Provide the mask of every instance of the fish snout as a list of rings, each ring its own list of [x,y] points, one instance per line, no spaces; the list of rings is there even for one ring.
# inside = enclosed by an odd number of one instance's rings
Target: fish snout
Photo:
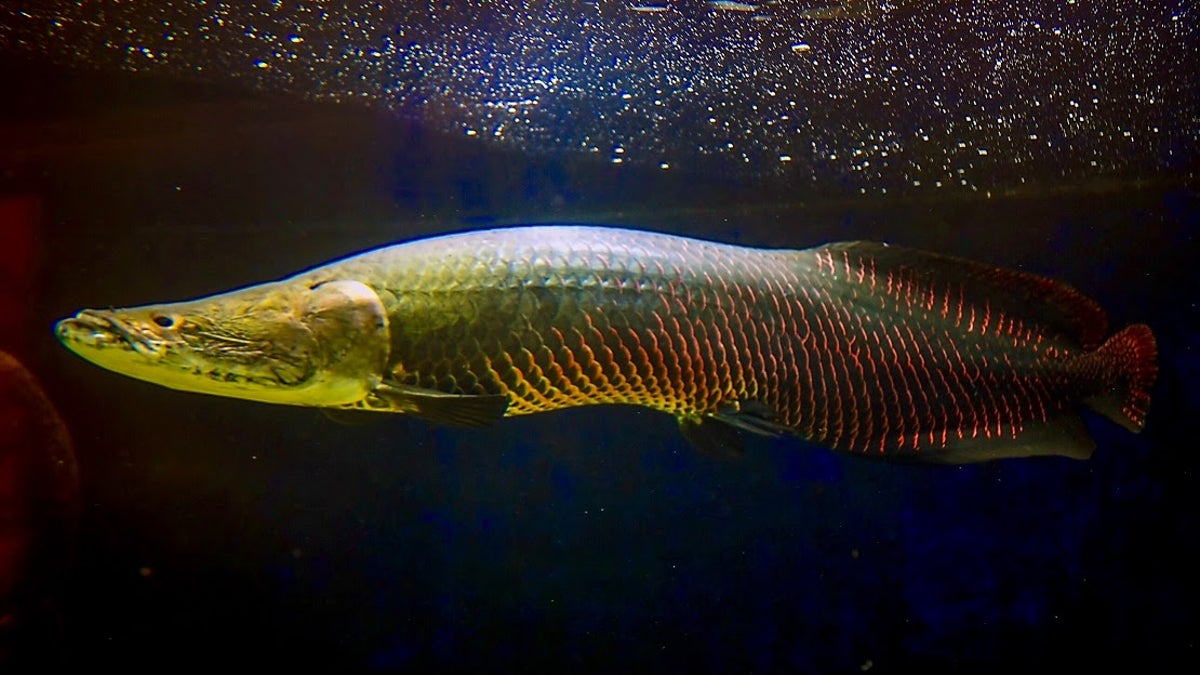
[[[128,325],[108,311],[85,309],[77,312],[75,316],[60,320],[55,327],[55,333],[60,341],[77,343],[96,348],[101,348],[117,345],[123,345],[147,356],[155,355],[159,350],[154,341],[132,326]]]
[[[75,316],[62,319],[55,324],[55,334],[61,340],[80,340],[88,338],[95,340],[110,336],[114,333],[112,320],[97,310],[85,310],[78,311]]]

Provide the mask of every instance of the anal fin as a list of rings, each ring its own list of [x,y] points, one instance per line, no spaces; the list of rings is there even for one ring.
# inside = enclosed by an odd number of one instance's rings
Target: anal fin
[[[928,450],[910,456],[913,460],[949,464],[963,464],[989,461],[998,459],[1041,456],[1061,456],[1082,460],[1090,458],[1096,446],[1078,415],[1065,415],[1046,422],[1028,425],[1014,437],[973,438],[951,441],[945,448]]]

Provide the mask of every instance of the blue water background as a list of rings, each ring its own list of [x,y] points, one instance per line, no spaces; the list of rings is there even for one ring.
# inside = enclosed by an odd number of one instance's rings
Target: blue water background
[[[24,353],[60,406],[76,438],[87,503],[78,576],[64,610],[68,647],[75,663],[157,673],[182,667],[323,668],[338,672],[561,671],[680,672],[1007,672],[1134,662],[1145,672],[1196,655],[1197,604],[1189,599],[1198,565],[1197,480],[1197,199],[1187,184],[1047,184],[1010,194],[931,191],[906,199],[761,190],[714,175],[677,175],[468,150],[365,111],[258,103],[266,113],[233,110],[219,98],[198,109],[172,107],[167,119],[216,116],[218,132],[199,141],[164,129],[71,148],[26,180],[46,200],[42,283]],[[1147,321],[1158,335],[1162,369],[1145,432],[1137,437],[1097,417],[1086,418],[1099,447],[1090,462],[1045,458],[949,467],[863,461],[793,440],[750,440],[744,461],[721,462],[691,451],[668,416],[630,408],[583,409],[508,421],[483,431],[437,429],[419,420],[395,418],[364,426],[339,426],[313,411],[173,392],[101,371],[60,349],[49,330],[52,321],[82,306],[126,305],[197,296],[271,278],[385,242],[506,222],[559,219],[621,224],[754,245],[809,246],[836,239],[872,238],[929,248],[1056,276],[1081,288],[1107,308],[1114,326]],[[220,123],[248,113],[246,125]]]

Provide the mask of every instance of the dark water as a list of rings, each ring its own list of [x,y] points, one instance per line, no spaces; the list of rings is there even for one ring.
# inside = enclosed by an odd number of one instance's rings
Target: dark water
[[[612,164],[483,149],[366,110],[159,80],[43,69],[7,66],[0,198],[32,206],[38,255],[19,332],[0,339],[39,375],[74,434],[86,503],[77,571],[61,601],[63,658],[72,666],[158,673],[184,667],[334,667],[341,672],[564,669],[753,672],[992,672],[1128,662],[1147,672],[1197,656],[1198,610],[1189,599],[1200,560],[1195,416],[1200,410],[1197,351],[1197,199],[1190,178],[1038,185],[1004,195],[969,192],[899,199],[759,188],[715,175],[618,170]],[[1087,419],[1099,448],[1087,463],[1050,457],[952,468],[863,462],[796,441],[754,441],[742,462],[719,462],[691,452],[668,416],[621,408],[586,409],[508,421],[485,431],[445,430],[401,417],[362,427],[338,426],[314,411],[172,392],[96,369],[56,345],[51,322],[84,306],[127,305],[193,297],[275,277],[376,245],[437,232],[531,220],[572,220],[636,226],[748,244],[801,246],[863,237],[919,246],[1052,275],[1080,287],[1109,310],[1112,326],[1149,322],[1159,339],[1161,373],[1144,433],[1136,437],[1101,419]]]

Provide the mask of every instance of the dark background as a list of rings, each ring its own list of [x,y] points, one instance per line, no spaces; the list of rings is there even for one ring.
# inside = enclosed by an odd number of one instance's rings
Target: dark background
[[[325,667],[339,672],[484,669],[705,670],[728,672],[1005,672],[1129,663],[1144,673],[1196,658],[1197,480],[1197,198],[1189,179],[1046,184],[995,196],[962,192],[893,198],[770,188],[701,173],[662,172],[470,145],[376,111],[155,78],[63,70],[16,60],[0,68],[0,196],[35,227],[36,258],[21,319],[0,340],[38,374],[70,426],[77,446],[86,508],[75,575],[61,603],[64,656],[69,666],[158,673],[198,667]],[[809,246],[832,240],[870,238],[930,248],[1054,276],[1074,284],[1107,307],[1113,326],[1149,322],[1159,339],[1161,373],[1144,433],[1136,437],[1101,419],[1087,418],[1099,446],[1090,462],[1046,458],[954,467],[889,464],[843,457],[799,441],[752,441],[744,462],[719,462],[691,452],[668,416],[625,408],[581,409],[510,421],[484,431],[445,430],[400,417],[361,427],[339,426],[314,411],[174,392],[98,370],[56,345],[51,322],[82,307],[177,301],[276,277],[353,252],[430,233],[550,219],[621,224],[754,245]]]

